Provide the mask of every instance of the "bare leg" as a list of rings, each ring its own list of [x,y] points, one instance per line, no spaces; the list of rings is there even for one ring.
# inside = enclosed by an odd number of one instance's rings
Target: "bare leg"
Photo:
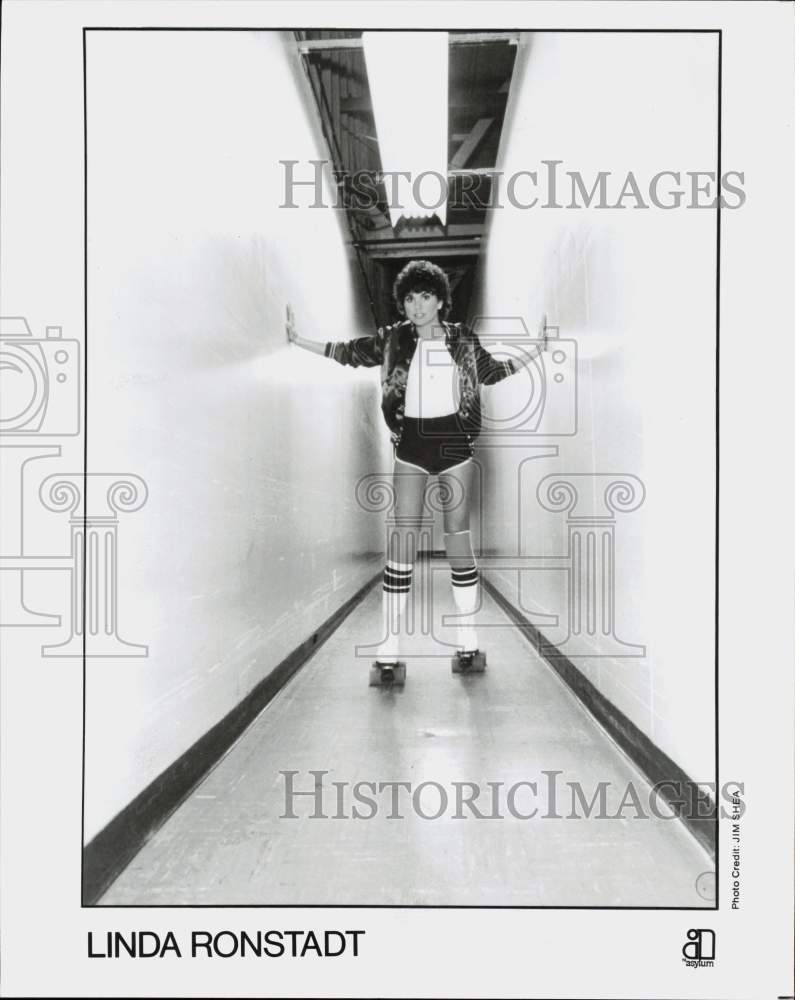
[[[395,457],[393,472],[393,485],[395,500],[395,525],[388,540],[382,593],[383,629],[384,640],[379,648],[377,659],[381,662],[397,662],[400,654],[400,631],[403,620],[419,541],[417,529],[422,514],[424,494],[428,473]]]

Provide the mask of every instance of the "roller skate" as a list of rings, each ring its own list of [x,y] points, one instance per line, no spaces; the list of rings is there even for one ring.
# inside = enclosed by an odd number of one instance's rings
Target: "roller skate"
[[[474,673],[484,673],[486,666],[486,653],[475,648],[475,650],[458,650],[451,659],[451,665],[452,673],[459,673],[463,674]]]
[[[369,686],[404,686],[406,675],[406,662],[401,660],[390,662],[384,662],[377,660],[370,666],[369,679]]]
[[[376,659],[372,662],[369,672],[369,686],[404,686],[406,676],[406,661],[401,658],[400,641],[398,634],[392,634],[381,644],[376,653]]]

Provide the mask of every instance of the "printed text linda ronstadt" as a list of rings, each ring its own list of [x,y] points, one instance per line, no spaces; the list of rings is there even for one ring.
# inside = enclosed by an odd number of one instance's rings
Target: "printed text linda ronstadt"
[[[359,938],[365,934],[365,930],[277,930],[255,931],[225,930],[215,931],[195,930],[188,932],[138,930],[110,931],[88,932],[87,951],[89,958],[162,958],[166,957],[215,958],[253,957],[278,958],[282,957],[299,958],[310,957],[333,958],[345,955],[359,957]]]

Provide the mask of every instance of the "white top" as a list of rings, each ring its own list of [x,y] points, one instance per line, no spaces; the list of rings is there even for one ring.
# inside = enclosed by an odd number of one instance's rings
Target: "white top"
[[[446,346],[443,338],[435,339],[426,339],[418,338],[417,346],[410,365],[407,382],[404,415],[415,418],[422,417],[426,418],[437,417],[456,413],[458,409],[458,375],[456,366]]]

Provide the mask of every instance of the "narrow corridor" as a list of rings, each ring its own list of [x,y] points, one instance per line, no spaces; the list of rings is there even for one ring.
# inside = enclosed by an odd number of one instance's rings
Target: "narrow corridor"
[[[380,587],[376,587],[281,691],[185,803],[169,819],[100,900],[100,904],[286,905],[307,904],[534,906],[711,906],[697,891],[697,877],[714,865],[677,819],[641,818],[631,802],[614,818],[631,783],[645,815],[650,815],[648,783],[484,591],[482,621],[481,641],[488,654],[487,672],[468,676],[452,675],[448,653],[437,639],[417,634],[410,638],[406,687],[389,689],[368,687],[368,658],[356,658],[355,645],[375,640],[380,622]],[[444,560],[434,560],[434,634],[444,636],[441,615],[454,613]],[[286,772],[294,772],[292,791],[307,792],[314,788],[313,772],[324,771],[320,815],[312,819],[315,797],[295,795],[288,806]],[[407,782],[411,788],[393,789],[352,791],[357,782]],[[587,808],[602,781],[608,784],[602,818],[598,802],[587,819]],[[463,781],[476,784],[477,797],[456,789]],[[579,782],[585,805],[573,795],[569,783]],[[471,798],[481,819],[460,798]],[[548,795],[554,779],[555,803]]]

